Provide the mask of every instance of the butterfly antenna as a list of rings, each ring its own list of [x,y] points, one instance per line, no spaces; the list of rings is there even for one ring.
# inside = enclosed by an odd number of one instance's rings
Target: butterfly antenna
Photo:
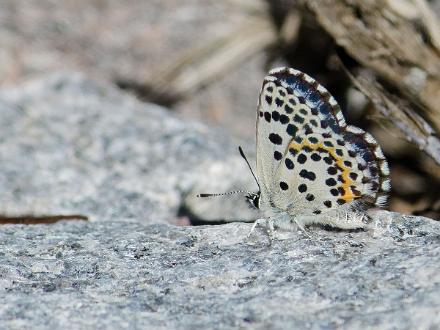
[[[242,157],[246,162],[256,182],[258,186],[259,190],[260,192],[261,190],[261,188],[257,179],[253,171],[251,166],[246,157],[241,147],[241,146],[238,147],[241,157],[242,155]]]
[[[196,196],[200,198],[211,197],[223,196],[230,195],[240,193],[249,193],[248,191],[240,190],[236,190],[238,191],[234,191],[223,193],[215,193],[213,194],[209,193],[205,193],[199,194]]]
[[[208,193],[202,193],[197,195],[198,198],[213,197],[230,195],[240,193],[252,194],[251,192],[243,190],[237,190],[235,191],[228,192],[222,193],[212,193],[214,194]],[[260,191],[261,191],[261,189],[258,181],[253,171],[251,166],[246,157],[241,147],[242,146],[239,146],[239,150],[240,154],[246,162],[258,186]]]

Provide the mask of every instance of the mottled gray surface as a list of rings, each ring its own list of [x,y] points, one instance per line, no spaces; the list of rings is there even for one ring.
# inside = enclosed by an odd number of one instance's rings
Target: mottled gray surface
[[[330,231],[314,228],[309,230],[310,238],[299,232],[291,233],[269,246],[265,235],[260,230],[248,240],[244,239],[251,224],[234,224],[200,227],[176,227],[163,224],[149,225],[127,220],[72,223],[60,223],[49,226],[0,226],[0,300],[0,323],[4,329],[123,329],[172,328],[176,329],[213,328],[221,329],[250,327],[258,329],[301,329],[370,328],[393,329],[435,329],[440,323],[440,277],[438,273],[440,258],[440,228],[437,222],[424,218],[402,218],[398,215],[380,213],[380,217],[394,216],[395,221],[404,221],[405,225],[399,224],[401,235],[395,227],[391,232],[363,232],[351,233]]]
[[[187,54],[207,45],[236,31],[246,20],[255,16],[254,8],[265,7],[261,1],[227,2],[212,0],[147,0],[85,0],[65,1],[43,0],[34,1],[22,0],[0,0],[0,39],[2,43],[0,50],[0,86],[22,83],[35,76],[65,70],[80,71],[97,78],[113,82],[117,80],[143,82],[151,80],[160,68],[171,65]],[[229,71],[224,78],[191,95],[175,106],[176,110],[189,117],[220,126],[224,129],[246,138],[253,138],[254,124],[246,119],[255,111],[258,94],[265,72],[265,56],[261,52],[252,59],[243,59],[243,63]]]
[[[24,85],[17,88],[3,89],[0,96],[0,213],[13,214],[31,213],[52,214],[82,213],[97,221],[104,217],[131,218],[141,222],[162,222],[175,223],[182,197],[189,195],[193,198],[198,191],[190,191],[211,167],[230,168],[216,178],[211,178],[215,182],[226,181],[226,188],[230,188],[232,178],[228,178],[228,172],[242,173],[251,185],[252,178],[243,160],[238,163],[239,156],[235,146],[218,132],[193,122],[183,122],[162,108],[138,102],[134,97],[125,96],[109,85],[102,85],[75,74],[56,74]],[[243,201],[240,195],[230,201]],[[207,187],[222,188],[218,183]]]
[[[239,195],[226,201],[204,200],[198,204],[193,195],[201,189],[230,189],[233,183],[252,187],[252,179],[246,166],[236,153],[235,144],[217,132],[201,125],[180,120],[162,108],[143,104],[106,86],[88,80],[80,75],[62,74],[38,80],[15,89],[3,90],[0,94],[0,194],[2,212],[82,213],[91,217],[91,221],[62,222],[51,225],[0,225],[0,329],[190,329],[197,328],[316,329],[355,328],[408,329],[437,329],[440,325],[438,311],[440,307],[440,224],[429,219],[382,212],[371,213],[379,228],[363,232],[330,231],[319,228],[310,228],[307,235],[301,232],[276,232],[276,240],[270,245],[264,230],[259,229],[246,240],[251,224],[237,223],[219,226],[177,227],[168,223],[178,223],[182,206],[200,217],[208,215],[217,220],[224,213],[233,218],[234,200],[243,200]],[[241,214],[236,220],[245,219]]]

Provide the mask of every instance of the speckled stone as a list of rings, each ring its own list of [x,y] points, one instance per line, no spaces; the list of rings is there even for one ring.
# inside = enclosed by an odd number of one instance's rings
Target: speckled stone
[[[269,244],[265,233],[259,229],[249,240],[245,238],[251,224],[230,224],[218,226],[179,227],[162,224],[148,225],[124,219],[89,222],[66,222],[53,225],[18,226],[8,225],[0,226],[0,297],[2,304],[0,311],[0,324],[6,329],[146,329],[240,328],[275,329],[333,329],[337,328],[422,329],[434,328],[439,325],[440,292],[438,266],[440,259],[440,225],[426,218],[406,217],[381,211],[377,217],[394,221],[389,230],[351,233],[313,228],[309,229],[309,237],[299,232],[291,232]]]
[[[182,121],[165,108],[140,102],[133,96],[122,93],[109,84],[103,84],[90,80],[79,74],[60,73],[29,82],[16,88],[3,89],[0,93],[0,213],[7,214],[83,214],[97,221],[105,217],[131,218],[141,222],[162,222],[173,223],[180,221],[176,216],[182,207],[182,197],[194,197],[199,192],[191,190],[203,179],[206,168],[225,165],[239,177],[246,177],[252,185],[252,178],[244,162],[240,161],[241,167],[235,165],[239,156],[235,146],[219,132],[197,123]],[[226,182],[226,189],[230,188],[233,177],[223,175],[209,180]],[[240,196],[230,201],[245,200]],[[223,188],[214,184],[212,189]],[[237,217],[239,212],[230,217]]]

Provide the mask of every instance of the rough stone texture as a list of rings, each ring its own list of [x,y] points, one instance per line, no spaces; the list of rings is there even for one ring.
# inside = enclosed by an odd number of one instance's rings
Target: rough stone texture
[[[427,218],[411,217],[380,211],[371,214],[379,227],[365,232],[331,231],[319,228],[310,228],[307,235],[301,232],[276,232],[277,238],[270,244],[264,230],[258,229],[246,240],[251,224],[235,223],[220,226],[180,227],[167,224],[178,222],[179,210],[183,207],[194,211],[191,194],[197,189],[230,189],[232,184],[212,184],[224,180],[242,179],[244,185],[253,183],[246,166],[237,154],[234,143],[222,137],[220,133],[197,124],[182,121],[162,108],[143,104],[104,85],[93,82],[80,75],[60,74],[29,83],[16,89],[3,90],[0,95],[0,196],[3,209],[13,213],[32,211],[59,213],[73,212],[91,215],[91,221],[62,222],[51,225],[0,225],[0,329],[169,329],[218,328],[333,329],[337,328],[434,329],[440,326],[439,310],[440,306],[440,224]],[[220,204],[199,210],[200,217],[213,211],[228,213],[233,205]]]
[[[201,2],[197,0],[178,1],[174,0],[152,0],[148,1],[136,0],[119,1],[81,0],[66,2],[42,0],[37,3],[24,0],[3,0],[0,4],[0,35],[4,43],[0,54],[0,58],[4,64],[0,69],[0,83],[16,82],[25,80],[34,75],[67,68],[86,71],[102,78],[124,77],[128,79],[142,80],[167,59],[171,62],[176,54],[205,43],[234,29],[235,25],[247,15],[240,7],[231,7],[213,0]]]
[[[54,225],[18,226],[5,225],[0,228],[0,298],[2,302],[0,321],[3,328],[14,329],[183,329],[206,328],[222,329],[252,327],[258,329],[333,329],[337,328],[356,329],[374,328],[385,329],[435,329],[440,323],[440,277],[438,273],[440,258],[440,228],[438,223],[425,218],[406,217],[382,212],[379,217],[392,217],[397,223],[390,232],[380,232],[375,236],[368,232],[346,233],[313,228],[309,230],[310,238],[300,233],[292,233],[268,245],[267,236],[259,230],[248,240],[244,239],[251,224],[234,224],[200,227],[176,227],[163,224],[149,225],[127,220],[72,223],[58,223]]]
[[[259,2],[230,3],[212,0],[201,1],[197,0],[124,0],[85,0],[65,1],[43,0],[36,1],[20,0],[1,0],[0,5],[0,38],[2,45],[0,52],[0,86],[20,83],[38,75],[65,70],[81,71],[96,78],[112,81],[123,79],[143,82],[148,79],[156,69],[172,63],[189,51],[210,43],[217,38],[227,36],[252,15],[252,6],[258,6]],[[259,89],[264,75],[264,58],[255,54],[257,58],[247,61],[211,86],[191,96],[177,105],[176,109],[187,116],[218,125],[243,137],[253,137],[253,124],[246,119],[254,113]]]
[[[162,108],[152,105],[143,105],[133,97],[124,95],[110,86],[95,83],[78,74],[56,74],[44,79],[33,81],[18,88],[4,89],[0,92],[0,195],[0,213],[13,214],[25,213],[52,214],[81,213],[97,220],[106,217],[121,217],[151,222],[175,222],[178,211],[182,205],[182,196],[188,195],[198,179],[203,177],[206,169],[216,165],[240,173],[252,183],[252,178],[243,160],[237,162],[239,156],[233,145],[217,131],[193,122],[184,123]],[[210,180],[230,182],[232,178],[219,176]],[[230,201],[243,201],[240,196]]]

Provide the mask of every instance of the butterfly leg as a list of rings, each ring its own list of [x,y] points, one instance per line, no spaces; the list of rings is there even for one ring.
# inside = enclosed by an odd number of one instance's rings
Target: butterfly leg
[[[308,222],[304,223],[301,219],[301,217],[293,216],[286,214],[275,219],[275,226],[283,230],[290,231],[296,231],[299,229],[307,236],[311,239],[311,237],[308,233],[305,228],[305,224]]]
[[[304,225],[300,220],[295,217],[294,216],[293,220],[296,224],[299,229],[309,238],[311,239],[312,238],[306,230]]]
[[[267,219],[257,219],[253,224],[251,229],[249,233],[247,234],[247,238],[249,238],[254,231],[257,226],[262,225],[263,221],[265,224],[266,220]]]
[[[270,241],[274,240],[273,239],[274,229],[274,220],[270,217],[267,219],[261,218],[256,220],[253,225],[250,231],[247,236],[247,238],[249,238],[257,226],[261,226],[266,228]]]

